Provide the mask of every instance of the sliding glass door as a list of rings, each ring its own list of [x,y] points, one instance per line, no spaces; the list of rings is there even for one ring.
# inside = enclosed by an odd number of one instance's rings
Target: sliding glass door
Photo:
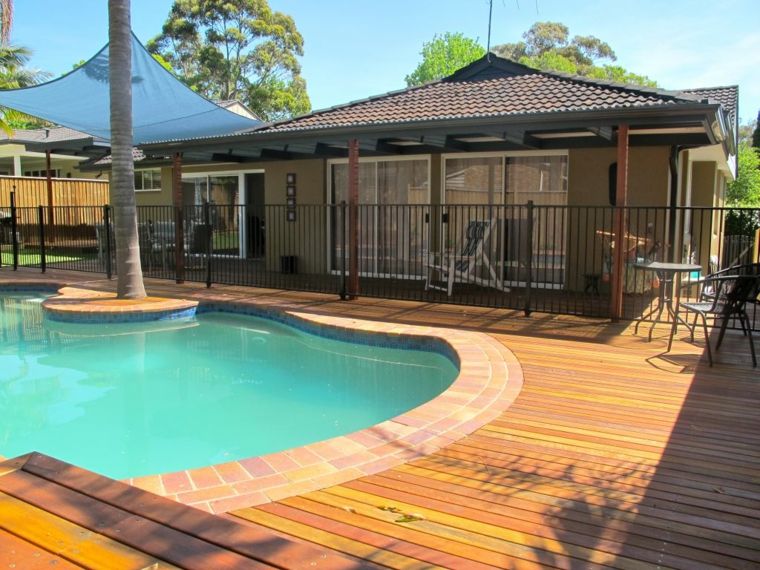
[[[429,212],[429,162],[427,158],[405,160],[395,159],[365,159],[360,162],[359,175],[359,270],[363,275],[419,277],[422,273],[420,260],[428,247],[427,219]],[[348,165],[346,161],[332,161],[329,169],[331,202],[336,205],[348,200]],[[343,222],[340,211],[336,211],[331,230],[331,267],[335,270],[343,269]]]
[[[448,243],[455,243],[469,223],[478,219],[491,222],[490,244],[486,244],[489,262],[498,266],[495,271],[502,286],[520,286],[528,280],[527,268],[532,266],[531,281],[539,286],[558,287],[564,285],[565,275],[567,183],[567,155],[563,153],[545,154],[503,153],[478,156],[459,155],[444,157],[444,199],[446,206],[446,225],[441,234]],[[535,206],[531,236],[527,204],[531,200]]]
[[[182,183],[186,233],[186,245],[189,252],[205,252],[205,244],[201,242],[206,239],[203,208],[203,204],[209,204],[209,208],[212,236],[212,253],[218,255],[242,256],[240,229],[241,210],[239,206],[240,176],[236,173],[229,175],[193,175],[183,176]]]

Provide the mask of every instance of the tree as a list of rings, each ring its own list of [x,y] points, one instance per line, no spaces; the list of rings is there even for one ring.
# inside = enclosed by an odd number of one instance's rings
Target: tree
[[[447,33],[441,36],[435,35],[430,42],[425,42],[420,53],[423,59],[412,73],[404,78],[409,87],[419,85],[445,77],[485,55],[485,49],[474,40],[466,37],[460,33]]]
[[[728,205],[734,206],[755,207],[760,206],[760,150],[751,146],[745,141],[739,143],[737,162],[737,178],[728,184],[726,198]]]
[[[8,44],[10,40],[10,34],[13,18],[13,0],[0,0],[0,43],[4,46]]]
[[[0,47],[0,89],[14,89],[34,85],[43,81],[49,77],[48,73],[26,67],[31,55],[31,51],[25,47],[9,45],[2,43]],[[13,128],[23,128],[41,126],[44,122],[19,112],[2,107],[2,115],[0,119],[0,128],[10,136]]]
[[[298,57],[303,55],[303,39],[290,15],[270,10],[267,0],[175,0],[161,34],[148,43],[148,49],[153,53],[160,54],[189,86],[210,99],[239,99],[263,120],[274,120],[309,112],[310,104]]]
[[[114,215],[114,233],[116,245],[117,279],[117,297],[132,299],[146,297],[141,268],[138,236],[136,203],[134,189],[134,177],[132,119],[132,90],[130,0],[109,0],[109,81],[112,166],[110,184],[110,197]]]
[[[760,111],[758,111],[758,116],[755,122],[755,128],[752,137],[752,146],[756,148],[760,148]]]
[[[568,27],[558,22],[536,22],[522,37],[523,41],[498,45],[492,49],[495,54],[544,71],[552,71],[623,83],[650,86],[656,86],[656,82],[645,76],[632,73],[620,66],[612,64],[617,58],[611,47],[605,42],[593,36],[575,36],[570,40]]]

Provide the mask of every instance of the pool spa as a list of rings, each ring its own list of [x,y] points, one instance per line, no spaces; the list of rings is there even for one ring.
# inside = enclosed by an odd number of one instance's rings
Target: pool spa
[[[448,388],[459,373],[454,357],[443,343],[376,342],[367,334],[356,343],[312,333],[306,327],[252,315],[206,309],[191,317],[142,323],[60,323],[45,317],[41,304],[47,295],[40,292],[0,292],[0,454],[11,457],[35,450],[118,479],[189,469],[273,453],[370,427],[427,402]]]

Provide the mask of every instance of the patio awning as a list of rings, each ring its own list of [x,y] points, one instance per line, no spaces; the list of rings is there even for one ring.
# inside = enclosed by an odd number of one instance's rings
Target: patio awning
[[[135,145],[157,141],[194,139],[198,137],[219,136],[237,133],[260,126],[261,122],[244,117],[220,107],[192,91],[158,63],[133,34],[132,47],[133,128]],[[40,85],[15,90],[0,90],[0,105],[74,129],[106,141],[110,141],[109,86],[109,46],[105,45],[88,63],[61,77]]]

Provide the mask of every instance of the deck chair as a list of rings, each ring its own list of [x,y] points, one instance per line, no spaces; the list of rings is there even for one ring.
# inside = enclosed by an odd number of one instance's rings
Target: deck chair
[[[452,296],[455,282],[463,282],[476,283],[488,286],[496,286],[498,282],[497,274],[484,247],[488,241],[494,224],[493,220],[480,221],[474,220],[469,222],[459,248],[454,249],[460,253],[444,252],[430,252],[426,265],[425,290],[433,289],[446,291],[448,296]],[[490,280],[478,277],[478,269],[486,268],[490,275]],[[436,273],[440,276],[440,280],[446,283],[446,286],[434,285],[433,278]]]

